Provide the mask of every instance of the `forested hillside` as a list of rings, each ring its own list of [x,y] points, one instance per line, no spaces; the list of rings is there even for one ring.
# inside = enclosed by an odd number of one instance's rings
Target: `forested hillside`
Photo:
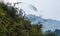
[[[39,22],[40,25],[36,24],[37,25],[31,25],[31,23],[27,18],[27,21],[24,17],[24,15],[23,17],[21,13],[19,14],[15,14],[18,12],[16,8],[12,6],[7,6],[9,5],[2,3],[4,2],[0,2],[0,36],[56,36],[55,33],[51,32],[48,32],[43,34],[42,29],[41,31],[42,26]],[[20,12],[21,12],[21,11],[20,10]]]

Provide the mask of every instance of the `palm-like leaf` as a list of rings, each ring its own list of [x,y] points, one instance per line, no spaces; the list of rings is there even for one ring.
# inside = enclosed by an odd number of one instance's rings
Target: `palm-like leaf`
[[[35,7],[36,6],[31,5],[29,7],[34,10],[37,11],[39,10]]]

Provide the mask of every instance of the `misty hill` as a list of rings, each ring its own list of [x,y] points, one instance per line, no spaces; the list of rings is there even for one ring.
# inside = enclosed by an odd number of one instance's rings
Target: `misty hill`
[[[45,30],[43,31],[50,30],[54,31],[56,29],[60,29],[60,21],[55,20],[51,19],[45,19],[35,15],[30,14],[26,16],[28,17],[28,18],[32,23],[36,23],[41,22],[43,24],[43,28],[41,29]]]

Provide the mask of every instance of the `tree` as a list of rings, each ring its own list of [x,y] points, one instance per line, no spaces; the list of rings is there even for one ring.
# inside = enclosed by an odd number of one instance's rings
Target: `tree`
[[[45,32],[45,35],[48,36],[57,36],[55,33],[50,30],[49,30]]]

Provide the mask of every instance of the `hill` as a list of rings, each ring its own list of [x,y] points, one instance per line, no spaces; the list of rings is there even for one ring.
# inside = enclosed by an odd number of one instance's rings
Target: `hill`
[[[50,30],[55,31],[55,29],[60,29],[60,21],[55,20],[51,19],[45,19],[35,15],[30,14],[26,16],[28,17],[28,18],[31,22],[32,23],[38,23],[38,22],[42,23],[43,27],[42,26],[43,31],[45,31]]]

